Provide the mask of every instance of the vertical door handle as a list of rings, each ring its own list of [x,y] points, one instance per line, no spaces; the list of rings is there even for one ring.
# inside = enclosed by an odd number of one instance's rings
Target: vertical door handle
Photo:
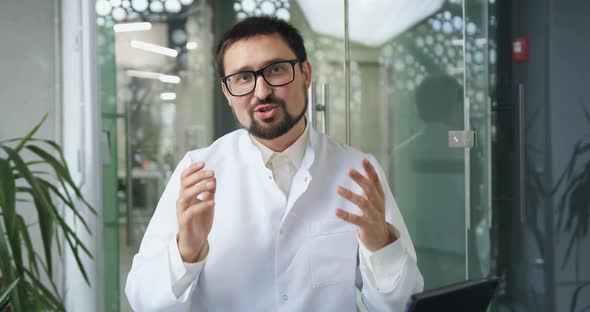
[[[328,129],[328,83],[322,83],[321,88],[321,102],[317,104],[316,93],[316,82],[312,81],[310,86],[308,90],[308,105],[307,110],[308,120],[313,127],[324,133],[327,133]],[[317,112],[323,113],[322,120],[321,128],[318,129]]]
[[[323,133],[327,134],[328,132],[328,84],[326,83],[322,83],[321,92],[321,96],[322,100],[321,103],[317,104],[316,107],[316,111],[324,113],[323,114],[322,123],[322,127],[321,129]]]
[[[519,182],[520,196],[519,200],[520,212],[520,220],[521,224],[525,224],[526,210],[526,180],[525,173],[526,175],[525,166],[525,140],[524,109],[524,83],[518,83],[518,117],[519,155]]]
[[[315,81],[311,81],[310,86],[308,89],[308,96],[307,115],[308,121],[312,127],[316,128],[316,116],[315,107],[316,103],[315,92],[315,86],[316,82]]]

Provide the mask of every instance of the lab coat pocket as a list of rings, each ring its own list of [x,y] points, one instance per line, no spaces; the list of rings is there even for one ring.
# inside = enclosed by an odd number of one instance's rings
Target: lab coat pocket
[[[310,227],[310,243],[309,255],[311,275],[311,280],[313,288],[348,282],[353,283],[356,275],[357,241],[357,227],[339,219],[332,219],[312,223]]]

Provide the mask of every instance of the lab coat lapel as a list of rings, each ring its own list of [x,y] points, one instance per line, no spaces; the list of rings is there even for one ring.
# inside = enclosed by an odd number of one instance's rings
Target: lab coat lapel
[[[287,208],[282,221],[282,223],[290,213],[296,201],[307,189],[312,179],[310,169],[313,164],[315,157],[315,153],[317,149],[318,139],[318,134],[313,127],[310,127],[309,132],[309,140],[307,144],[305,153],[300,167],[293,179],[289,197],[287,204]]]

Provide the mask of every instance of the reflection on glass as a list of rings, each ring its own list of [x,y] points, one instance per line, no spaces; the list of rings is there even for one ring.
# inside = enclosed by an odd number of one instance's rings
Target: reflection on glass
[[[353,44],[351,50],[351,83],[357,82],[357,86],[352,87],[351,105],[355,108],[355,100],[362,104],[362,110],[353,116],[352,143],[363,150],[371,152],[381,163],[388,164],[388,176],[416,248],[419,265],[425,279],[425,290],[470,278],[476,278],[489,272],[489,238],[487,218],[489,192],[485,165],[489,159],[489,150],[478,148],[471,149],[468,171],[465,166],[465,154],[463,149],[450,149],[447,144],[448,131],[469,128],[466,119],[485,137],[487,129],[485,107],[487,99],[488,78],[485,64],[488,50],[485,25],[478,26],[474,21],[487,21],[479,12],[465,12],[463,0],[448,0],[437,9],[377,47],[366,44]],[[471,230],[467,231],[466,212],[466,191],[471,188],[469,205],[471,216]],[[351,34],[357,22],[351,14]],[[471,183],[466,184],[466,177],[471,177]],[[377,125],[371,128],[365,124]],[[468,103],[468,109],[463,108]]]
[[[264,1],[256,0],[235,0],[233,8],[236,13],[238,20],[240,20],[250,16],[273,15],[284,20],[289,21],[291,16],[289,12],[290,5],[288,0],[276,0],[272,1],[268,0]]]
[[[105,305],[109,311],[130,311],[124,292],[125,280],[135,253],[161,193],[178,161],[187,150],[206,146],[212,141],[213,91],[210,84],[214,71],[210,56],[212,48],[210,13],[198,4],[188,0],[149,1],[145,0],[121,1],[98,0],[96,4],[98,32],[98,45],[102,79],[101,98],[103,109],[103,129],[109,132],[117,146],[115,150],[117,162],[104,167],[105,187],[105,230]]]

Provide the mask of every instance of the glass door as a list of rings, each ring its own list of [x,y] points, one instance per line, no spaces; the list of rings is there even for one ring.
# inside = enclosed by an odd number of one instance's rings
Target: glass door
[[[492,271],[491,233],[492,225],[492,190],[491,171],[492,155],[491,146],[492,134],[491,111],[492,103],[490,90],[494,87],[495,79],[496,49],[496,40],[489,30],[494,28],[495,17],[491,9],[496,1],[490,0],[477,0],[475,1],[463,1],[464,27],[464,48],[465,80],[464,84],[465,112],[465,128],[474,131],[476,143],[473,147],[466,151],[466,167],[469,171],[468,176],[467,197],[469,210],[467,232],[467,270],[469,279],[475,279],[489,275]]]
[[[487,70],[484,65],[487,58],[486,33],[482,27],[487,21],[478,14],[476,23],[473,16],[468,15],[463,0],[441,0],[424,3],[412,1],[374,1],[370,7],[357,2],[349,2],[350,96],[350,144],[375,156],[386,172],[416,249],[419,267],[425,279],[425,290],[485,275],[489,272],[489,237],[488,233],[489,189],[487,135]],[[469,142],[477,141],[475,146],[469,148]],[[478,138],[471,140],[471,134]]]
[[[107,311],[131,311],[124,293],[125,282],[135,254],[164,187],[176,165],[186,151],[210,145],[213,138],[213,92],[211,83],[215,76],[211,53],[213,48],[211,15],[210,9],[204,1],[162,1],[158,0],[118,1],[97,0],[95,5],[97,20],[98,56],[101,74],[101,84],[102,126],[111,147],[111,162],[103,166],[104,231],[105,295],[105,306]]]
[[[296,0],[298,1],[290,1],[291,13],[290,23],[300,30],[304,39],[309,61],[312,66],[312,85],[308,92],[308,99],[307,118],[318,131],[330,134],[331,136],[344,141],[344,111],[345,91],[345,70],[343,66],[345,58],[344,21],[344,4],[342,0],[326,1]]]

